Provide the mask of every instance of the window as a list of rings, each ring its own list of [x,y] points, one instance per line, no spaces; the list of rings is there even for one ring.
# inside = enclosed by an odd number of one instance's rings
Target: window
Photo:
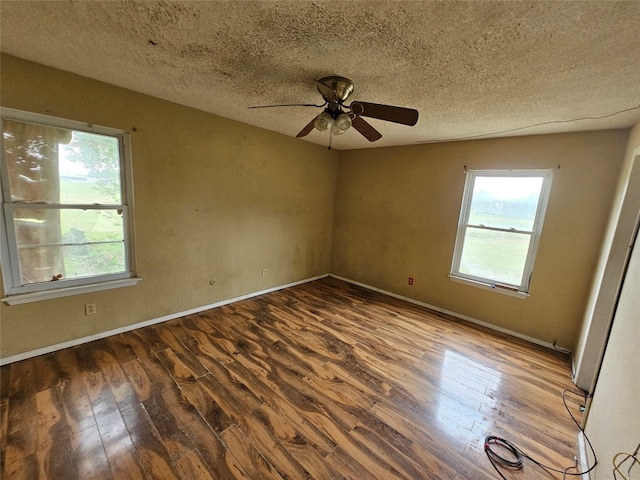
[[[131,182],[129,171],[129,148],[127,132],[2,108],[1,184],[3,200],[1,250],[3,280],[7,303],[16,303],[134,284],[133,261]]]
[[[536,250],[542,226],[552,178],[552,170],[518,170],[512,171],[468,171],[465,186],[451,273],[452,279],[520,296],[528,294]]]

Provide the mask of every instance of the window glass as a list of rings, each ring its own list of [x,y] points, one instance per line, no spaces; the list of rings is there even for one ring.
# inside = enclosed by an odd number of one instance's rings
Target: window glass
[[[530,242],[530,235],[472,228],[468,228],[465,235],[460,264],[460,272],[475,277],[494,280],[494,281],[511,285],[520,285],[524,273],[525,263]]]
[[[91,203],[108,204],[118,204],[122,203],[120,164],[118,139],[107,136],[84,132],[73,131],[70,143],[60,145],[59,154],[59,172],[61,189],[60,202],[67,204]]]
[[[124,133],[101,127],[87,126],[87,131],[71,126],[73,122],[50,118],[18,111],[18,116],[34,117],[34,121],[6,117],[3,109],[2,130],[2,157],[3,215],[5,233],[2,263],[7,293],[29,293],[31,285],[38,285],[37,290],[61,288],[64,284],[75,285],[108,280],[114,275],[131,276],[130,219],[126,195],[126,178],[123,174]]]
[[[116,210],[82,209],[22,209],[13,210],[17,247],[20,257],[20,271],[22,284],[50,281],[54,278],[72,278],[121,272],[126,271],[123,215]]]
[[[488,177],[476,176],[475,181],[468,223],[472,225],[482,225],[493,227],[513,228],[517,230],[532,231],[543,181],[542,177]]]
[[[508,286],[520,292],[528,292],[532,269],[550,187],[551,170],[539,171],[468,171],[466,180],[452,267],[451,275],[491,286]]]

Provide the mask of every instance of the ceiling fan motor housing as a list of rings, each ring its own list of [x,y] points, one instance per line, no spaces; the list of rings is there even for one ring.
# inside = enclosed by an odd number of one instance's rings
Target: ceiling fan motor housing
[[[319,85],[318,87],[318,91],[329,104],[334,104],[336,103],[341,104],[354,92],[354,84],[352,80],[345,77],[337,76],[326,76],[318,80],[319,83],[329,88],[335,94],[335,98],[326,94],[327,92],[323,90]]]

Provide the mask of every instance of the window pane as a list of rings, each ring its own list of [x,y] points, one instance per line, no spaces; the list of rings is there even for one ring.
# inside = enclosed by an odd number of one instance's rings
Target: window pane
[[[124,241],[119,242],[79,246],[65,246],[63,252],[65,263],[65,273],[68,278],[74,278],[88,276],[93,276],[125,272],[125,262]]]
[[[467,228],[465,235],[459,270],[461,273],[506,284],[518,286],[521,284],[531,235],[487,230],[475,228]]]
[[[126,271],[126,261],[124,245],[124,229],[123,216],[114,210],[50,209],[33,209],[19,208],[14,211],[14,219],[19,257],[22,284],[51,281],[55,276],[63,279],[122,272]]]
[[[3,120],[4,159],[6,163],[11,201],[32,203],[39,202],[53,204],[60,203],[60,191],[58,167],[58,147],[60,143],[68,143],[71,139],[71,130],[9,120]]]
[[[543,177],[486,177],[476,176],[475,181],[468,223],[472,225],[481,225],[500,228],[513,228],[519,230],[532,231],[543,181]]]
[[[103,135],[10,120],[3,120],[4,154],[7,167],[12,202],[60,204],[121,204],[119,143],[117,138]]]
[[[61,187],[61,193],[60,202],[64,204],[75,204],[92,203],[107,204],[121,204],[120,165],[118,140],[113,137],[78,131],[73,131],[71,141],[67,144],[61,144],[59,151],[59,168]]]

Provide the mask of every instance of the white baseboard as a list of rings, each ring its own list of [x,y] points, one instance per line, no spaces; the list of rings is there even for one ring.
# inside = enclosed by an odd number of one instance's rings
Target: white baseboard
[[[144,327],[160,323],[180,317],[197,313],[268,293],[306,283],[330,276],[337,279],[420,306],[448,315],[503,333],[510,335],[547,348],[555,349],[553,344],[464,315],[384,290],[353,280],[329,273],[255,292],[187,310],[174,313],[91,335],[56,344],[7,357],[0,358],[0,366],[67,348]],[[563,347],[562,350],[571,351]]]
[[[584,433],[581,431],[579,431],[577,436],[578,454],[578,458],[582,471],[585,471],[589,469],[589,464]],[[588,472],[581,475],[581,480],[590,480],[592,475]]]
[[[557,348],[551,343],[501,327],[464,315],[432,305],[407,297],[387,291],[356,281],[333,274],[329,274],[329,276],[361,287],[381,293],[392,297],[448,315],[512,336],[516,337],[534,344],[555,350],[561,349],[565,353],[569,354],[571,350],[566,348],[557,346]]]
[[[329,276],[329,273],[318,276],[286,284],[232,298],[207,305],[155,318],[114,329],[56,344],[26,352],[3,358],[0,358],[0,366],[1,366],[67,348],[144,327],[160,323],[177,318],[197,313],[261,295],[275,291],[314,281]]]

